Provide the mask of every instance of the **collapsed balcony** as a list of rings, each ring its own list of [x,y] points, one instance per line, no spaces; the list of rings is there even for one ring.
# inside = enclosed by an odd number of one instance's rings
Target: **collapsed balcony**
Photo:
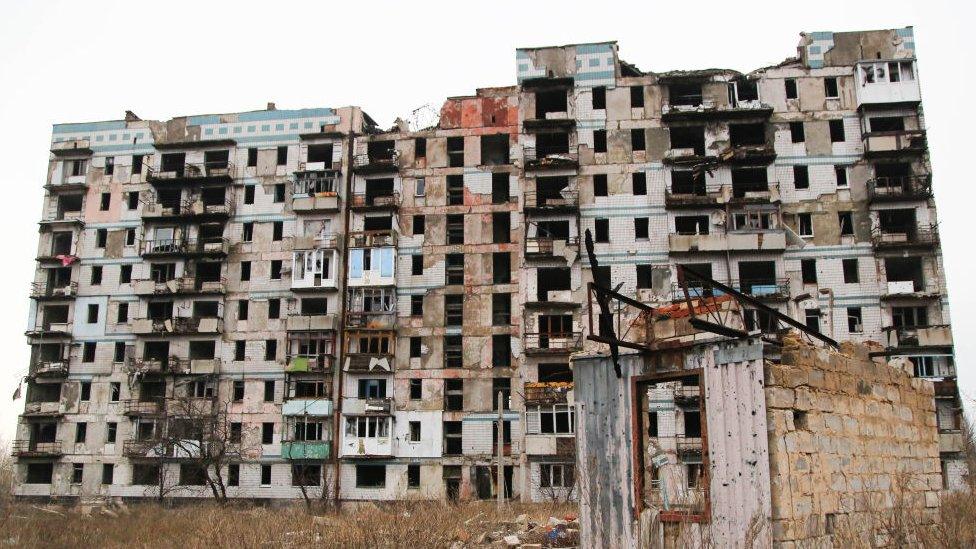
[[[296,178],[293,195],[292,206],[294,212],[320,213],[339,211],[339,197],[337,192],[339,181],[339,172],[330,170],[322,170],[320,171],[306,171],[296,172]]]
[[[729,124],[730,147],[719,154],[719,160],[733,164],[767,164],[775,161],[776,155],[774,146],[767,141],[765,124],[761,123],[751,124]]]

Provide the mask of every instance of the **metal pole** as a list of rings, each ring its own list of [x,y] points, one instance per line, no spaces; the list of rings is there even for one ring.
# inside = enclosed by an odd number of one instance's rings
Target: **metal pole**
[[[499,391],[496,398],[498,411],[498,421],[496,439],[497,451],[496,449],[497,469],[497,484],[496,497],[498,511],[503,508],[505,486],[504,488],[504,473],[503,458],[504,450],[503,446],[504,442],[504,409],[503,405],[504,399],[504,393]]]

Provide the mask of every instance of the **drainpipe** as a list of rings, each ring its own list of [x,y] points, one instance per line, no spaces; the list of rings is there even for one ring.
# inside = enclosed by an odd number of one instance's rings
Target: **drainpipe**
[[[340,468],[338,446],[340,442],[341,420],[341,402],[343,394],[343,385],[342,366],[345,353],[344,341],[347,312],[347,299],[348,237],[350,222],[350,210],[345,202],[342,207],[343,213],[343,221],[342,242],[340,246],[341,254],[338,275],[342,285],[340,295],[340,323],[337,340],[337,357],[335,374],[334,425],[333,447],[332,454],[334,469],[334,494],[335,508],[339,509],[340,497]],[[347,164],[345,182],[345,193],[341,200],[348,201],[352,193],[352,180],[354,156],[353,151],[356,133],[353,125],[349,131],[346,141],[346,152]],[[358,114],[361,120],[362,115],[361,110]]]

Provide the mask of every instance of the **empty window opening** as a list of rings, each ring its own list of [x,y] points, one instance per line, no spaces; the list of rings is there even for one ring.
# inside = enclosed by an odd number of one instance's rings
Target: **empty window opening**
[[[571,269],[568,267],[546,267],[537,269],[537,301],[544,302],[550,299],[549,293],[567,291],[571,289]]]
[[[729,124],[730,142],[733,147],[766,145],[765,125],[761,123],[754,123],[752,124]]]
[[[829,120],[829,130],[831,142],[843,142],[846,138],[845,134],[844,121],[842,120]]]
[[[509,152],[510,138],[508,133],[503,134],[485,135],[481,136],[481,163],[484,165],[502,165],[510,163],[509,156]]]
[[[675,216],[675,233],[682,235],[705,235],[709,234],[709,217],[706,215],[691,215],[687,216]]]
[[[705,156],[705,128],[702,126],[683,126],[679,127],[671,127],[669,130],[671,149],[692,149],[694,155],[701,156]]]
[[[535,94],[535,99],[536,119],[546,119],[548,113],[558,113],[567,112],[567,91],[564,89],[557,89],[553,90],[548,90],[540,91]]]
[[[699,83],[676,83],[668,85],[669,104],[673,106],[697,106],[702,104],[703,97],[702,92],[702,85]]]

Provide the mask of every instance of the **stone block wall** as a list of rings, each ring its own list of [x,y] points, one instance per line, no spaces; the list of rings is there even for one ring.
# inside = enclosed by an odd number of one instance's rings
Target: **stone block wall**
[[[881,515],[894,509],[925,519],[938,513],[939,491],[942,487],[933,387],[930,381],[911,377],[909,362],[868,358],[869,346],[843,343],[841,351],[815,347],[792,337],[785,340],[781,363],[766,363],[766,395],[768,419],[773,541],[785,547],[831,544],[831,533],[866,534]]]

